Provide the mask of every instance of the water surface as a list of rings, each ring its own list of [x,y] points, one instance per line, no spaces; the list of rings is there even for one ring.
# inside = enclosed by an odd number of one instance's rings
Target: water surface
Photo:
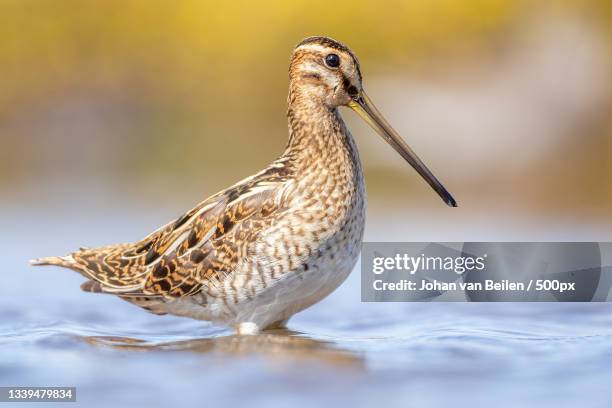
[[[405,303],[361,304],[358,270],[329,298],[291,319],[288,331],[278,331],[252,337],[236,337],[227,329],[188,319],[152,315],[114,297],[80,292],[81,276],[58,268],[33,269],[25,263],[31,257],[63,253],[79,245],[95,245],[138,238],[169,214],[136,215],[128,211],[91,217],[81,211],[24,216],[14,209],[1,218],[5,233],[0,240],[4,252],[0,304],[0,385],[38,385],[77,386],[77,404],[106,407],[119,403],[155,407],[178,403],[187,406],[236,405],[293,407],[365,405],[385,402],[385,406],[471,406],[484,404],[510,408],[525,403],[559,407],[580,406],[609,407],[612,401],[609,385],[612,381],[612,304],[511,304]],[[369,239],[388,240],[404,238],[396,218],[391,229],[369,228]],[[438,227],[438,238],[454,239],[452,224],[445,233]],[[406,221],[414,229],[420,225],[416,219]],[[373,219],[377,226],[386,218],[382,215]],[[578,230],[569,228],[563,230],[569,235]],[[430,239],[422,227],[420,237]]]

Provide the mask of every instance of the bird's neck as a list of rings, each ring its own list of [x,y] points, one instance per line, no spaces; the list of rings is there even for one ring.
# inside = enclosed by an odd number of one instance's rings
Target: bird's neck
[[[365,206],[365,187],[362,168],[355,142],[340,115],[337,108],[328,106],[307,95],[289,92],[288,121],[290,138],[285,152],[281,158],[282,166],[294,181],[291,185],[292,193],[290,206],[302,209],[305,214],[312,213],[315,218],[321,219],[321,205],[325,210],[325,214],[334,220],[326,219],[328,230],[333,230],[329,225],[338,227],[349,219],[358,223],[363,221]],[[328,212],[333,209],[333,216]],[[358,230],[363,230],[361,223]]]
[[[310,95],[291,86],[288,101],[288,109],[287,113],[289,130],[289,139],[285,153],[285,156],[291,160],[298,171],[314,166],[323,169],[340,164],[344,166],[349,170],[355,170],[361,174],[361,167],[359,157],[355,143],[336,107],[331,107],[315,96]]]

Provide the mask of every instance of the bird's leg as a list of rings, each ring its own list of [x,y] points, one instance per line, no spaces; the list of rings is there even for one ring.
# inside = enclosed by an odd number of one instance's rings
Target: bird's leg
[[[237,335],[258,335],[261,331],[274,330],[279,330],[286,329],[286,326],[290,318],[285,319],[276,321],[262,328],[255,323],[251,322],[242,322],[235,325],[234,327]]]
[[[251,322],[242,322],[235,325],[235,330],[237,335],[255,335],[259,334],[261,330],[259,326],[255,323]]]

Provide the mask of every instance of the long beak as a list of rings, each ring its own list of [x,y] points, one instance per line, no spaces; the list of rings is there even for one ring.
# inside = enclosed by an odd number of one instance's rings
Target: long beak
[[[457,207],[456,201],[440,182],[394,129],[390,125],[376,108],[368,96],[362,90],[357,98],[350,102],[348,106],[354,110],[363,119],[416,170],[425,180],[438,194],[446,204],[452,207]]]

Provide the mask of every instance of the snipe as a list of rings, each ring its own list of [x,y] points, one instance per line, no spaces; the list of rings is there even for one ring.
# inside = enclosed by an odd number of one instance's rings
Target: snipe
[[[289,139],[285,152],[265,169],[210,197],[185,214],[137,242],[80,250],[66,256],[43,258],[31,261],[36,265],[57,265],[75,270],[88,279],[81,287],[85,291],[114,294],[156,314],[174,314],[231,325],[240,333],[255,333],[263,329],[283,327],[292,315],[319,301],[338,287],[353,269],[360,250],[365,220],[365,192],[362,168],[355,143],[337,109],[345,105],[353,109],[388,142],[429,184],[449,206],[457,206],[454,199],[376,109],[363,90],[361,72],[357,58],[345,45],[326,37],[310,37],[298,44],[293,52],[289,73],[290,78],[288,104]]]

